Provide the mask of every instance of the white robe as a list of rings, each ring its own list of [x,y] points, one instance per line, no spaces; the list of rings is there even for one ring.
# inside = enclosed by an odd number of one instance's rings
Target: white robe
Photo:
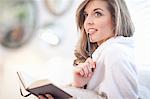
[[[100,93],[104,93],[107,95],[108,99],[138,99],[138,80],[135,60],[134,53],[134,47],[133,38],[131,37],[125,37],[119,36],[115,38],[114,37],[110,39],[103,43],[102,43],[101,47],[100,45],[93,54],[93,60],[96,61],[96,68],[94,74],[92,78],[89,82],[87,88],[88,89],[90,89]]]
[[[93,59],[96,63],[96,69],[94,70],[94,74],[91,79],[87,85],[87,90],[75,88],[69,89],[66,88],[66,91],[70,92],[72,95],[77,97],[77,99],[107,99],[101,96],[105,95],[103,94],[107,95],[107,98],[110,99],[138,99],[139,97],[138,84],[138,80],[135,60],[134,53],[134,44],[133,39],[132,37],[128,37],[118,36],[119,37],[114,37],[101,44],[95,51],[92,56]]]

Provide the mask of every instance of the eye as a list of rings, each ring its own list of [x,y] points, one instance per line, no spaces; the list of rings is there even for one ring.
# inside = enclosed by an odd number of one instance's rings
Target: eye
[[[88,14],[84,12],[83,15],[85,19],[88,15]]]
[[[95,12],[95,16],[102,16],[102,13],[100,12]]]

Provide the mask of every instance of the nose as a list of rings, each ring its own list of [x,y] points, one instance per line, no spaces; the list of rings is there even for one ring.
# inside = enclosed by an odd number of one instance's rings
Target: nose
[[[91,16],[87,16],[85,20],[85,24],[87,25],[91,25],[94,24],[94,21],[92,17]]]

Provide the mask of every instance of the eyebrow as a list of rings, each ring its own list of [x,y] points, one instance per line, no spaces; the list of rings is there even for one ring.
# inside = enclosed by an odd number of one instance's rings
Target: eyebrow
[[[104,11],[104,10],[100,8],[97,8],[92,11],[94,11],[99,10]]]
[[[96,8],[92,11],[95,11],[99,10],[104,11],[104,10],[100,8]],[[84,9],[84,13],[88,13],[85,11]]]

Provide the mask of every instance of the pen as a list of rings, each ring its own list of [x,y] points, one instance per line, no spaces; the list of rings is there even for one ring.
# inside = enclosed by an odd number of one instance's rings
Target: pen
[[[87,33],[87,48],[89,57],[92,58],[92,53],[91,49],[90,40],[89,33]],[[84,87],[85,90],[87,87],[87,83]],[[94,71],[94,68],[91,68],[92,72]]]
[[[92,58],[92,52],[90,42],[89,32],[87,35],[87,44],[89,57]],[[94,70],[94,68],[92,68],[92,73]]]
[[[87,44],[89,57],[92,58],[92,54],[90,42],[89,32],[87,35]]]

